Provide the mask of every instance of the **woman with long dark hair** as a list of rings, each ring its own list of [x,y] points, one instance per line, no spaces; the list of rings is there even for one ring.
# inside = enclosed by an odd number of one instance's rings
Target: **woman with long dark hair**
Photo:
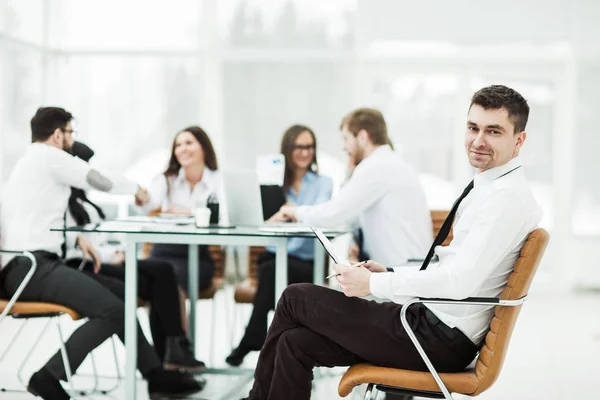
[[[217,219],[220,224],[227,224],[228,219],[222,177],[218,169],[217,158],[212,144],[206,132],[198,126],[191,126],[184,129],[176,135],[173,141],[170,157],[167,168],[164,172],[153,180],[149,187],[149,203],[144,207],[147,211],[159,209],[163,213],[183,214],[191,215],[196,207],[206,207],[209,198],[215,199],[219,204],[219,215]],[[174,268],[177,281],[184,291],[188,291],[188,246],[179,244],[154,244],[149,258],[168,261]],[[214,261],[208,250],[208,246],[198,246],[200,263],[199,276],[199,290],[211,287],[214,272]]]
[[[205,369],[204,363],[195,359],[193,352],[184,332],[177,284],[172,266],[166,262],[158,260],[138,260],[138,296],[151,304],[149,318],[155,350],[166,369],[183,369],[191,371],[201,371]],[[71,267],[80,269],[94,278],[122,299],[124,299],[124,283],[125,278],[124,263],[125,257],[120,248],[109,243],[104,233],[90,233],[85,236],[94,245],[95,251],[94,257],[99,257],[101,262],[100,269],[94,271],[94,260],[87,261],[79,248],[67,246],[65,264]],[[103,210],[87,198],[86,194],[83,190],[72,188],[65,220],[67,226],[83,226],[88,224],[101,222],[105,217]],[[88,162],[95,152],[82,143],[74,142],[72,154]],[[65,243],[73,242],[66,239]]]
[[[287,201],[299,205],[312,205],[327,201],[331,196],[333,183],[331,179],[318,173],[316,145],[316,137],[311,129],[302,125],[293,125],[285,131],[281,144],[281,152],[285,157],[285,164],[284,183],[282,189]],[[258,285],[253,304],[253,310],[243,338],[238,346],[226,359],[227,363],[234,366],[240,365],[247,354],[251,351],[260,350],[266,337],[268,312],[274,308],[275,286],[275,257],[273,248],[268,250],[259,257],[258,276]],[[290,238],[288,242],[288,283],[313,282],[314,240],[303,238]],[[281,214],[277,213],[269,219],[274,222],[283,222]]]

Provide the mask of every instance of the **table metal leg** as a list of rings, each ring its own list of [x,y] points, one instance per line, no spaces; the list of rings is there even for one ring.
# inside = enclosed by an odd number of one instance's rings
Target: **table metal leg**
[[[188,337],[189,339],[195,354],[196,350],[195,342],[196,336],[196,310],[199,288],[199,268],[200,270],[198,251],[198,245],[194,244],[190,244],[188,247],[188,293],[190,304],[190,310],[188,318]]]
[[[314,276],[313,280],[315,284],[320,285],[324,285],[324,280],[325,274],[324,276],[325,260],[325,249],[321,244],[318,239],[315,239],[314,252]]]
[[[126,355],[125,378],[125,397],[129,400],[134,400],[136,396],[137,337],[137,320],[136,316],[137,304],[137,244],[133,239],[128,239],[126,246],[125,287],[126,285],[125,300],[125,339]]]
[[[275,281],[275,305],[278,301],[288,284],[287,257],[288,259],[287,244],[287,238],[282,238],[277,241],[276,247],[276,257],[275,264],[276,262]]]

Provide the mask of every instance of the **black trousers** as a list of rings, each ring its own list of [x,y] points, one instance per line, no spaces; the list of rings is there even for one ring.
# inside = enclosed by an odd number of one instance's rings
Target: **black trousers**
[[[187,294],[189,281],[188,270],[188,246],[179,244],[154,244],[151,251],[149,259],[161,260],[169,263],[174,270],[177,282]],[[208,249],[208,246],[198,246],[198,252],[200,267],[198,277],[200,290],[205,289],[211,286],[215,268],[214,261]]]
[[[65,344],[69,358],[71,370],[74,373],[89,353],[115,333],[124,343],[124,303],[115,294],[87,275],[64,265],[57,254],[39,251],[33,253],[37,261],[36,271],[18,300],[55,303],[73,309],[88,320],[74,331]],[[28,258],[20,256],[10,261],[0,275],[5,294],[9,297],[13,295],[30,269],[31,262]],[[145,338],[138,323],[138,368],[144,377],[153,369],[162,366],[153,349]],[[60,350],[47,363],[45,367],[57,379],[66,379],[66,374]]]
[[[156,352],[160,359],[164,359],[166,337],[184,336],[181,312],[179,302],[179,293],[174,271],[171,265],[161,260],[138,260],[138,297],[151,303],[149,319],[152,337]],[[125,274],[124,267],[111,264],[102,264],[99,274],[94,274],[92,262],[85,263],[84,272],[107,288],[119,298],[124,301],[125,292],[124,288]],[[65,262],[68,267],[79,268],[82,259],[70,259]]]
[[[278,303],[274,319],[261,352],[255,374],[255,382],[248,398],[254,400],[276,400],[280,399],[295,400],[310,398],[314,366],[348,366],[361,362],[368,362],[380,366],[425,371],[426,367],[400,322],[401,305],[392,302],[382,303],[346,296],[341,292],[311,284],[298,284],[287,287]],[[430,312],[425,306],[414,306],[409,308],[407,315],[408,322],[436,368],[442,372],[462,371],[476,356],[478,349],[468,338],[457,329],[443,328],[431,322]]]
[[[254,350],[260,350],[264,343],[267,333],[267,328],[268,312],[274,309],[275,303],[274,299],[275,295],[275,255],[266,251],[260,257],[258,261],[258,284],[256,293],[253,302],[253,308],[251,316],[240,344],[241,347],[245,347]],[[288,284],[308,282],[312,282],[314,273],[313,266],[313,261],[302,260],[293,256],[289,256],[287,261],[288,263]]]

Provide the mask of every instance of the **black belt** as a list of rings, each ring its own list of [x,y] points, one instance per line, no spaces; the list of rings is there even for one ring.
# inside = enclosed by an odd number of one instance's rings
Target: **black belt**
[[[425,311],[425,316],[428,323],[451,340],[455,340],[457,338],[462,336],[465,340],[471,341],[460,329],[456,328],[452,328],[447,325],[443,322],[430,310],[425,306],[421,305]]]

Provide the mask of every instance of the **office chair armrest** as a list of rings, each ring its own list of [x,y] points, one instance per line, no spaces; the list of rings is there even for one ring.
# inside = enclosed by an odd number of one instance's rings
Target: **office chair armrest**
[[[517,306],[522,305],[525,301],[527,296],[520,297],[522,298],[511,300],[503,300],[497,297],[469,297],[461,300],[438,298],[419,298],[411,300],[411,304],[415,303],[432,304],[441,304],[464,305],[489,305],[512,306]]]
[[[401,322],[405,330],[439,387],[446,399],[452,399],[451,395],[416,337],[409,324],[406,318],[406,313],[409,306],[416,303],[431,304],[473,305],[489,305],[512,306],[518,306],[524,303],[526,296],[515,300],[502,300],[499,298],[475,297],[470,297],[465,299],[459,300],[437,298],[414,298],[408,301],[402,306],[401,313]]]
[[[0,253],[5,254],[15,254],[24,256],[28,258],[31,262],[30,269],[17,289],[9,301],[7,305],[3,311],[0,315],[0,323],[3,319],[9,313],[13,306],[16,302],[35,272],[37,267],[37,263],[35,257],[31,252],[27,251],[20,251],[0,250]]]

